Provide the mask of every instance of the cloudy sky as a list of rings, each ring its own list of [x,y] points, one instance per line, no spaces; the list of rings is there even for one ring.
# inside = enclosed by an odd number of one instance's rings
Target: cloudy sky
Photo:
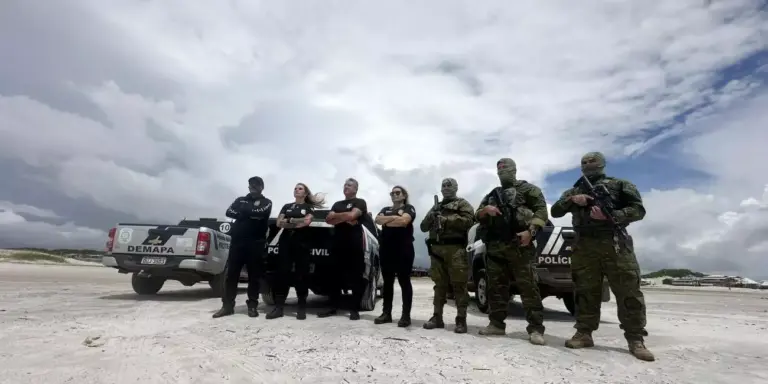
[[[474,204],[496,183],[495,160],[508,156],[518,161],[520,177],[542,186],[551,204],[578,176],[577,166],[582,153],[599,149],[609,157],[608,173],[637,183],[649,210],[645,221],[630,227],[644,268],[682,267],[768,279],[768,150],[768,11],[760,0],[593,1],[491,1],[353,2],[331,1],[225,1],[71,0],[66,2],[6,0],[0,10],[0,246],[103,247],[106,230],[118,221],[176,222],[182,217],[219,216],[236,196],[245,192],[247,177],[260,174],[266,181],[266,194],[277,203],[290,202],[293,185],[300,180],[334,200],[341,199],[343,179],[352,176],[360,180],[360,194],[374,211],[388,203],[389,188],[395,183],[409,187],[418,212],[427,211],[443,177],[456,177],[461,194]]]

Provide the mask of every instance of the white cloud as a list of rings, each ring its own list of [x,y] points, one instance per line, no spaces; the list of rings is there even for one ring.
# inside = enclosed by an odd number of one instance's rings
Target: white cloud
[[[426,210],[443,177],[457,177],[461,193],[475,203],[496,180],[492,166],[500,156],[516,158],[521,177],[544,186],[545,176],[574,167],[583,151],[600,149],[612,157],[639,152],[656,143],[647,132],[709,99],[712,105],[701,119],[725,108],[755,87],[750,82],[714,90],[719,70],[765,48],[766,14],[754,11],[759,1],[737,0],[706,5],[700,1],[600,3],[544,2],[471,4],[463,1],[355,3],[231,2],[211,5],[175,1],[147,2],[124,0],[107,3],[83,1],[69,4],[84,18],[79,26],[98,25],[97,37],[110,43],[108,49],[95,44],[82,64],[110,63],[103,76],[86,82],[79,76],[56,79],[100,108],[104,116],[46,105],[41,97],[0,95],[0,156],[20,160],[51,173],[50,183],[57,191],[148,220],[174,222],[183,216],[220,216],[235,194],[244,192],[246,179],[255,174],[265,177],[267,194],[277,202],[288,201],[293,185],[300,180],[338,200],[344,178],[354,176],[361,182],[361,193],[373,211],[388,202],[388,189],[396,183],[408,186],[418,209]],[[176,87],[164,97],[137,90],[120,66],[142,71],[135,84],[170,82]],[[688,134],[702,129],[693,117],[675,132]],[[69,24],[57,41],[70,41],[69,49],[77,49],[78,41],[65,39],[72,29]],[[745,173],[740,178],[758,186],[766,183]],[[649,223],[664,215],[652,210]],[[705,191],[720,196],[734,196],[721,191]],[[667,242],[659,240],[656,244],[664,251]],[[50,35],[35,41],[53,41]],[[652,205],[656,191],[647,196]],[[693,147],[690,153],[707,153]]]

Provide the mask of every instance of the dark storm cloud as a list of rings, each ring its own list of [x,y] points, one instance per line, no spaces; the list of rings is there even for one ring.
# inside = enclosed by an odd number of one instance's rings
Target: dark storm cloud
[[[120,84],[122,90],[129,93],[133,92],[160,97],[171,97],[179,87],[176,83],[159,76],[152,76],[150,68],[138,55],[120,41],[120,36],[114,32],[114,28],[87,14],[88,10],[74,1],[21,1],[9,0],[0,5],[0,52],[4,53],[0,65],[0,95],[27,95],[58,109],[72,111],[109,125],[104,114],[83,96],[72,89],[72,85],[96,85],[112,80]]]
[[[44,219],[47,223],[60,224],[66,221],[72,221],[75,225],[100,229],[108,229],[119,221],[134,221],[139,219],[134,216],[114,210],[101,208],[91,201],[84,198],[69,198],[56,189],[56,185],[46,182],[50,176],[46,170],[31,167],[21,162],[0,159],[0,179],[2,183],[0,190],[0,201],[8,201],[18,204],[24,204],[53,211],[61,217],[56,219]],[[38,218],[33,218],[21,214],[27,218],[42,221]]]

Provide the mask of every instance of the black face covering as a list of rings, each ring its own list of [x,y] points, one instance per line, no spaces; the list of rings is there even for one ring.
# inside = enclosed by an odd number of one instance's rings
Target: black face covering
[[[251,177],[248,181],[249,187],[249,193],[254,196],[259,196],[262,194],[264,187],[264,183],[262,178],[257,176],[253,176],[255,177]]]

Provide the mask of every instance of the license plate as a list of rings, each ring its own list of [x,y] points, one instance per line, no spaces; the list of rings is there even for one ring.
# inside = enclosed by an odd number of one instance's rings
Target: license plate
[[[163,265],[167,262],[165,257],[143,257],[141,261],[141,264],[152,265]]]

